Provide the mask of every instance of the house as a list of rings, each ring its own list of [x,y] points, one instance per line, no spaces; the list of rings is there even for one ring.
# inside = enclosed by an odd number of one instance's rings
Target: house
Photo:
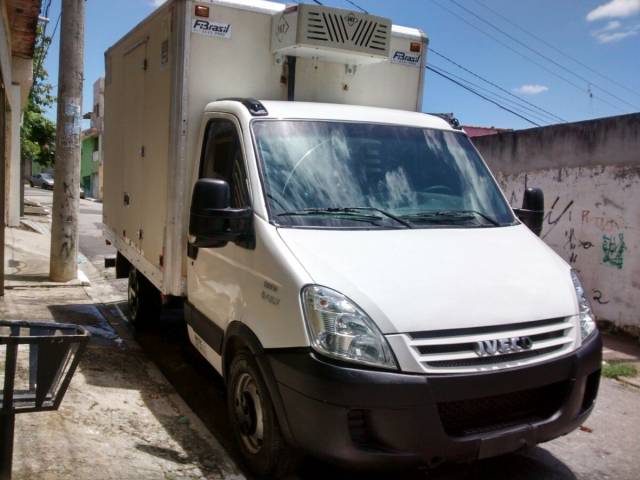
[[[104,120],[104,78],[100,78],[94,83],[93,90],[93,111],[83,117],[91,120],[91,127],[83,132],[82,137],[81,170],[81,185],[87,196],[100,200],[102,199],[103,181],[102,169],[103,165],[102,160],[102,139]]]
[[[41,5],[41,0],[1,0],[0,5],[0,166],[0,207],[4,214],[5,225],[17,226],[20,222],[21,186],[20,131],[22,110],[26,107],[33,79],[33,61],[38,23]]]
[[[508,129],[492,127],[462,125],[462,128],[468,136],[472,138],[477,137],[492,135],[499,133],[514,131],[512,129]]]
[[[4,225],[15,226],[20,225],[20,214],[22,185],[21,176],[20,131],[22,112],[26,106],[33,80],[33,61],[36,39],[36,34],[41,6],[41,0],[0,0],[0,221],[0,297],[4,292]]]

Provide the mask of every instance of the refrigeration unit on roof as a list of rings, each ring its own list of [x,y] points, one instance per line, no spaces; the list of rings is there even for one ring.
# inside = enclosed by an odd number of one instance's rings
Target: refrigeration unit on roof
[[[273,52],[285,56],[294,56],[312,58],[328,61],[355,65],[388,61],[392,26],[390,19],[362,13],[314,5],[300,4],[286,9],[273,17],[271,47]]]

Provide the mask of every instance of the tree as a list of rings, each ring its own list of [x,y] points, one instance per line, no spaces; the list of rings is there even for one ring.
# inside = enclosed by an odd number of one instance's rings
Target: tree
[[[27,107],[24,112],[23,122],[21,130],[21,156],[24,163],[34,161],[44,167],[49,167],[53,165],[55,157],[55,140],[56,124],[45,116],[45,110],[55,102],[55,97],[52,93],[53,87],[48,81],[48,74],[44,67],[44,63],[52,38],[46,36],[44,29],[41,24],[37,30],[36,45],[34,57],[34,68],[33,85],[29,97]]]

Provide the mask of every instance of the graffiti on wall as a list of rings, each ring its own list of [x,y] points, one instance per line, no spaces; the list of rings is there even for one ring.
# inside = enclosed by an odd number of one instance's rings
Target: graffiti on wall
[[[620,229],[621,228],[619,224],[616,220],[603,215],[592,215],[592,212],[589,210],[582,210],[581,219],[581,223],[584,225],[593,225],[600,230],[604,232],[610,233]]]
[[[571,228],[565,232],[566,241],[563,246],[564,249],[569,251],[570,254],[569,259],[569,264],[575,264],[578,258],[578,249],[588,250],[594,246],[592,242],[580,240],[576,238],[575,229]]]
[[[602,244],[603,256],[602,262],[605,264],[610,265],[619,269],[622,269],[624,265],[624,253],[627,248],[624,239],[624,235],[621,231],[617,236],[611,235],[603,235],[603,240]]]
[[[561,202],[558,195],[545,215],[544,220],[548,226],[548,228],[543,228],[543,233],[542,238],[545,239],[554,229],[562,219],[566,217],[567,221],[571,221],[571,210],[574,204],[573,200],[566,202]]]

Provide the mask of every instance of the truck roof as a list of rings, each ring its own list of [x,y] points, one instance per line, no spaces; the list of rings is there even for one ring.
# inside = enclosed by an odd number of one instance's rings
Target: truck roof
[[[280,12],[292,5],[289,2],[283,3],[265,0],[208,0],[208,3],[230,6],[236,8],[244,9],[257,12],[271,14]],[[425,36],[423,32],[417,28],[403,26],[392,24],[392,30],[393,34],[410,38],[418,37],[419,38]]]
[[[440,117],[424,113],[393,109],[340,104],[293,101],[260,101],[269,114],[256,118],[303,119],[329,120],[394,124],[444,130],[453,130],[449,123]],[[222,103],[235,100],[221,100],[207,105],[206,111],[218,111]]]

